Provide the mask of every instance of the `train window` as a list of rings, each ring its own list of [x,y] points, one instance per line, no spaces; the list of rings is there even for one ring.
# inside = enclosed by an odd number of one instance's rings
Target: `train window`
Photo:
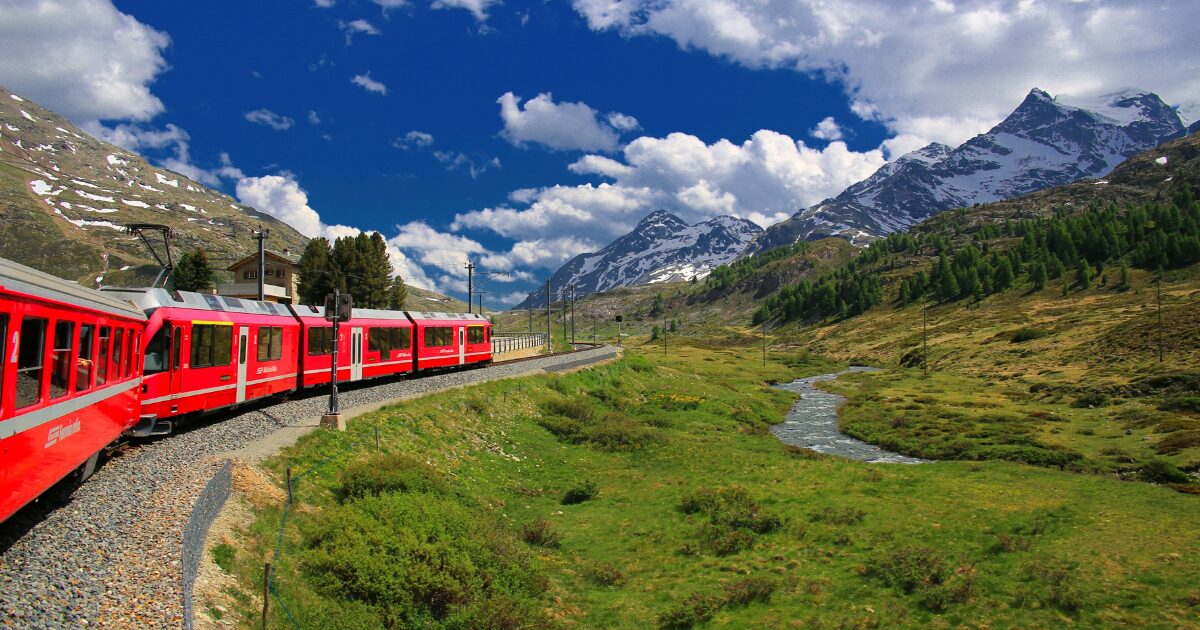
[[[127,343],[126,364],[125,371],[126,375],[131,377],[135,375],[136,368],[135,359],[139,346],[140,338],[140,334],[131,329],[127,335]]]
[[[194,324],[192,328],[191,363],[192,368],[198,368],[229,365],[232,358],[232,325]]]
[[[170,327],[164,323],[154,334],[149,341],[145,350],[143,371],[145,375],[159,373],[167,370],[168,350],[168,342]]]
[[[393,349],[409,349],[411,346],[411,330],[408,328],[393,328],[391,331],[392,338],[391,345]]]
[[[257,335],[257,360],[261,362],[266,361],[275,361],[281,359],[282,341],[282,327],[259,327]]]
[[[112,376],[113,380],[121,380],[125,375],[122,370],[124,365],[124,348],[125,344],[124,337],[125,332],[123,328],[116,328],[114,332],[114,338],[112,344],[112,353],[113,357],[112,364]]]
[[[368,341],[368,352],[375,352],[377,351],[382,353],[382,358],[386,359],[390,354],[391,342],[389,329],[380,327],[371,327],[367,329]]]
[[[452,329],[447,327],[426,327],[424,333],[424,345],[427,347],[440,347],[449,346],[453,344]]]
[[[4,377],[4,367],[7,363],[7,355],[6,351],[7,345],[7,332],[8,316],[5,314],[0,314],[0,412],[3,408],[4,393],[3,391]]]
[[[97,370],[96,385],[103,385],[107,382],[108,374],[109,345],[110,339],[110,327],[101,326],[99,334],[99,348],[97,358]]]
[[[19,339],[15,409],[31,406],[41,401],[42,397],[41,387],[45,356],[45,340],[47,320],[27,317],[22,320]]]
[[[330,354],[332,353],[332,327],[316,327],[308,329],[308,356],[316,356]]]
[[[469,326],[467,330],[467,341],[471,344],[480,344],[485,343],[484,332],[484,326]]]
[[[83,324],[80,328],[79,351],[76,366],[76,392],[82,392],[91,388],[94,365],[95,326],[90,324]]]
[[[58,398],[67,394],[69,390],[69,383],[71,371],[72,344],[74,340],[74,322],[58,321],[55,325],[55,330],[52,351],[50,389],[50,398]]]

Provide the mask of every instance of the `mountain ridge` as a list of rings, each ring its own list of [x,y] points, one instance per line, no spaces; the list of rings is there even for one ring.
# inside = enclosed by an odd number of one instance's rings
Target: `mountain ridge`
[[[1132,155],[1188,132],[1177,113],[1153,93],[1139,90],[1124,90],[1107,94],[1092,102],[1074,106],[1035,87],[1012,113],[986,133],[974,137],[954,149],[936,142],[898,158],[838,195],[801,210],[783,222],[770,227],[748,249],[752,253],[804,239],[839,236],[860,244],[911,226],[943,210],[1002,200],[1084,178],[1103,176]]]

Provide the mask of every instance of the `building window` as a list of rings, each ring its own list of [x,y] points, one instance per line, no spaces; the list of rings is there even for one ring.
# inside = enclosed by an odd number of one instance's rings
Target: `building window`
[[[283,278],[284,276],[284,271],[282,268],[278,268],[275,270],[275,274],[276,278]]]
[[[246,270],[243,274],[244,279],[254,280],[257,279],[257,270]]]

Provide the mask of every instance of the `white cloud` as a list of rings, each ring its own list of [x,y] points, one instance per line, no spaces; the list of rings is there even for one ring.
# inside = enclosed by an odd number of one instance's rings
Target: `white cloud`
[[[628,36],[661,35],[673,39],[681,48],[702,50],[750,67],[786,67],[823,76],[842,84],[856,114],[883,121],[894,133],[956,145],[1000,121],[1034,86],[1058,94],[1095,94],[1131,85],[1155,91],[1167,101],[1188,108],[1200,103],[1200,53],[1194,25],[1200,22],[1200,3],[1190,0],[1145,3],[1134,0],[1053,1],[1045,0],[904,0],[573,0],[576,9],[594,30],[614,29]]]
[[[611,112],[606,117],[608,124],[615,129],[621,132],[626,132],[638,129],[640,125],[638,121],[635,117],[616,112]]]
[[[315,110],[310,110],[307,115],[308,122],[313,125],[319,125],[321,121],[319,114]]]
[[[497,100],[504,125],[501,135],[515,146],[522,146],[528,143],[538,143],[555,150],[571,150],[611,152],[618,147],[619,133],[637,126],[636,118],[618,113],[611,113],[602,121],[597,111],[582,102],[570,102],[554,103],[551,93],[542,93],[525,103],[523,109],[520,104],[522,99],[508,91]]]
[[[192,163],[190,152],[190,137],[186,130],[169,123],[160,129],[152,128],[132,123],[124,123],[109,127],[94,121],[88,121],[79,126],[92,136],[140,154],[150,150],[167,152],[168,156],[156,162],[162,167],[174,171],[200,183],[210,186],[219,186],[222,177],[231,178],[241,177],[240,172],[230,162],[227,154],[221,153],[221,165],[214,169],[206,169]]]
[[[335,0],[314,0],[314,6],[318,8],[331,8],[336,4]]]
[[[432,145],[435,139],[433,135],[419,130],[411,130],[404,135],[393,140],[393,146],[406,150],[426,147]]]
[[[268,126],[277,131],[290,129],[295,124],[292,118],[278,114],[267,109],[266,108],[244,113],[245,120],[258,124]]]
[[[515,190],[509,196],[514,206],[505,205],[457,214],[450,228],[456,232],[484,229],[515,241],[509,252],[503,254],[515,267],[555,268],[580,253],[596,250],[625,233],[652,210],[667,209],[691,224],[725,214],[743,217],[764,226],[779,222],[798,210],[841,192],[845,187],[867,177],[885,163],[882,149],[854,153],[838,140],[819,150],[778,132],[761,129],[739,145],[722,139],[709,145],[689,134],[673,133],[664,138],[640,137],[625,146],[620,160],[594,154],[583,156],[568,168],[579,175],[596,175],[612,180],[604,183]]]
[[[499,169],[502,165],[498,157],[494,157],[490,159],[477,162],[461,152],[449,151],[434,151],[433,154],[436,159],[445,166],[447,170],[465,170],[473,180],[490,169]]]
[[[370,78],[370,71],[365,74],[357,75],[352,78],[351,82],[370,92],[385,95],[387,94],[387,87],[382,83],[374,80]]]
[[[809,135],[822,140],[835,141],[843,139],[843,132],[841,128],[832,116],[829,116],[820,121],[815,128],[809,131]]]
[[[487,8],[496,3],[500,0],[435,0],[431,6],[435,9],[451,9],[455,8],[468,10],[480,22],[487,20]]]
[[[371,36],[377,36],[382,34],[381,31],[365,19],[356,19],[349,22],[339,22],[337,26],[344,32],[347,46],[352,44],[354,35],[359,34],[363,34]]]
[[[373,2],[381,7],[385,15],[388,11],[404,7],[408,4],[407,0],[373,0]]]
[[[64,115],[78,123],[101,120],[147,121],[164,110],[162,102],[150,92],[150,85],[168,66],[161,53],[170,43],[168,36],[117,10],[109,0],[40,0],[23,2],[4,2],[0,7],[0,79],[6,87]]]

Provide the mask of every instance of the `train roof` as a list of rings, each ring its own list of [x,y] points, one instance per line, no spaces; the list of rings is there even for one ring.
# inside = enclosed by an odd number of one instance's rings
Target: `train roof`
[[[101,291],[125,298],[148,313],[158,308],[169,307],[219,312],[241,313],[259,315],[292,317],[285,304],[244,299],[240,298],[184,291],[170,291],[160,288],[140,288],[104,287]]]
[[[413,311],[407,311],[408,315],[415,321],[434,320],[476,320],[482,323],[488,323],[487,319],[481,315],[472,313],[427,312]]]
[[[361,308],[355,307],[352,311],[352,322],[357,319],[401,320],[426,321],[478,321],[483,324],[487,322],[486,318],[477,314],[437,312],[401,311]],[[325,310],[323,306],[300,305],[291,305],[291,309],[301,318],[324,318]]]
[[[400,320],[408,322],[408,318],[403,311],[372,309],[353,307],[352,312],[352,320],[361,319]],[[323,306],[301,305],[291,305],[291,309],[298,316],[304,318],[325,318],[325,310]]]
[[[134,319],[145,320],[145,315],[127,300],[114,296],[106,295],[100,292],[0,257],[0,285],[9,291],[26,294]]]

